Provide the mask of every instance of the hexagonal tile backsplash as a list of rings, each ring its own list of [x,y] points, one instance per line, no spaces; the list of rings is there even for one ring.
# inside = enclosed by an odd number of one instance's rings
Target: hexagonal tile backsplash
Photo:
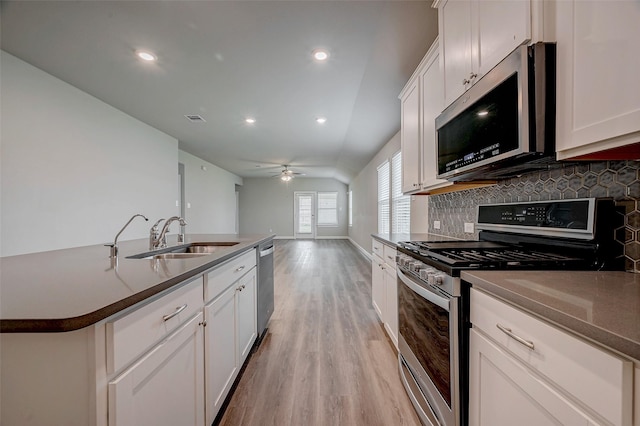
[[[436,221],[441,221],[441,229],[436,231],[430,228],[430,232],[462,239],[471,239],[478,238],[477,232],[473,234],[464,233],[464,222],[475,222],[478,204],[583,198],[592,197],[609,197],[615,200],[616,204],[625,215],[624,226],[615,231],[615,239],[624,246],[625,266],[627,270],[640,273],[640,161],[619,161],[589,162],[574,164],[567,164],[560,168],[531,173],[520,177],[504,180],[493,186],[430,196],[428,210],[430,227]]]

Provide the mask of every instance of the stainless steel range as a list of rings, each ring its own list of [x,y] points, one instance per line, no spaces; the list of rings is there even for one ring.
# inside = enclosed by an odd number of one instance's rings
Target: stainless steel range
[[[569,200],[485,205],[479,206],[477,226],[480,231],[478,241],[407,241],[398,244],[397,268],[399,327],[399,364],[401,379],[424,425],[443,426],[455,426],[466,425],[468,421],[468,311],[469,289],[461,285],[460,271],[474,269],[514,269],[613,270],[622,269],[621,245],[614,241],[614,230],[622,216],[616,212],[613,201],[606,199],[577,199]]]

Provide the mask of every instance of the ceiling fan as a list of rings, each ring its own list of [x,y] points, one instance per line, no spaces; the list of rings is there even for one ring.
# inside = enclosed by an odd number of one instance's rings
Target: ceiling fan
[[[278,174],[274,175],[274,177],[279,177],[282,181],[287,182],[291,180],[295,176],[303,176],[306,174],[302,173],[295,172],[291,170],[290,170],[288,165],[284,165],[281,167],[283,167],[282,171]]]

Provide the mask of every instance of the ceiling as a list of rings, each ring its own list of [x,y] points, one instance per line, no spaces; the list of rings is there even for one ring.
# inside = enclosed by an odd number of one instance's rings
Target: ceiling
[[[152,1],[1,1],[1,43],[2,49],[179,140],[179,148],[242,177],[269,177],[285,164],[308,177],[332,177],[348,184],[376,153],[400,128],[400,104],[397,96],[437,35],[437,14],[429,1]],[[135,57],[134,51],[145,48],[157,54],[156,63],[146,63]],[[330,57],[324,64],[314,60],[310,53],[319,47],[328,50]],[[184,115],[200,115],[206,122],[192,123]],[[322,126],[314,120],[321,115],[328,120]],[[247,117],[255,117],[255,124],[246,124]]]

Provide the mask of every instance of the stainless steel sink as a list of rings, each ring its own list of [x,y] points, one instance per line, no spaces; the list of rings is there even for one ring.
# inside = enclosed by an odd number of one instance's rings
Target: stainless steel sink
[[[140,258],[143,259],[181,259],[199,257],[206,256],[212,253],[183,253],[181,252],[177,253],[170,252],[166,253],[161,253]]]
[[[210,254],[218,251],[238,244],[237,242],[222,242],[210,243],[193,243],[185,247],[181,247],[171,251],[171,253],[180,254]]]
[[[197,242],[185,245],[137,254],[136,255],[128,256],[128,258],[139,259],[182,259],[206,256],[214,253],[218,251],[223,250],[238,244],[238,242]]]

